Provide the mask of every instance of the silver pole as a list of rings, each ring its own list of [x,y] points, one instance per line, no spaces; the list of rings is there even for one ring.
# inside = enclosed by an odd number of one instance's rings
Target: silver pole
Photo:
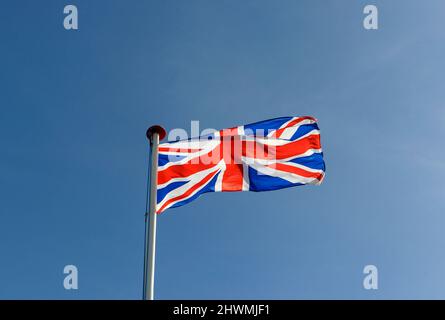
[[[145,214],[145,247],[144,270],[144,285],[143,300],[154,300],[154,285],[155,263],[156,237],[156,220],[157,216],[156,211],[157,180],[158,158],[158,151],[159,141],[165,136],[165,132],[163,128],[158,126],[153,126],[147,132],[147,136],[150,141],[151,155],[150,162],[149,207],[148,213]]]

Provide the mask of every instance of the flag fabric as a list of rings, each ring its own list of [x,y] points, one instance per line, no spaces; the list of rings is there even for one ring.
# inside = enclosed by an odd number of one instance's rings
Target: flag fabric
[[[204,136],[159,144],[157,195],[157,203],[156,212],[161,213],[167,209],[181,206],[194,200],[202,194],[207,192],[264,191],[274,190],[308,184],[321,184],[325,174],[325,166],[320,139],[320,132],[315,117],[303,116],[305,117],[283,117],[217,131]]]

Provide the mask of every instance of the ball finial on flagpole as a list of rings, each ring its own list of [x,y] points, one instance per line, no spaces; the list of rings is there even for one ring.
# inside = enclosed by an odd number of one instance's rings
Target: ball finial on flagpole
[[[165,138],[166,134],[166,131],[162,126],[158,125],[154,125],[147,129],[146,134],[147,137],[149,141],[151,141],[154,133],[158,133],[159,137],[160,142],[161,141]]]

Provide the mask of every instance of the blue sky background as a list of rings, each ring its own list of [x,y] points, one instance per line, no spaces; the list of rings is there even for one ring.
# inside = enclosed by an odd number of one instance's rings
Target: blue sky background
[[[189,128],[191,120],[199,120],[201,127],[219,129],[281,116],[313,115],[319,119],[327,169],[325,184],[263,193],[229,193],[207,194],[187,206],[166,211],[158,220],[156,297],[160,299],[263,299],[321,299],[445,298],[445,239],[444,235],[445,121],[445,35],[443,27],[445,4],[442,0],[344,1],[249,0],[127,1],[74,0],[79,10],[79,31],[66,31],[62,26],[64,1],[2,1],[0,8],[0,148],[0,299],[140,299],[142,290],[144,219],[148,148],[144,130],[156,122],[167,128]],[[379,7],[379,31],[366,31],[362,26],[364,5],[375,4]],[[79,291],[66,291],[63,287],[63,266],[74,263],[79,269]],[[379,290],[363,290],[363,266],[373,264],[379,268]]]

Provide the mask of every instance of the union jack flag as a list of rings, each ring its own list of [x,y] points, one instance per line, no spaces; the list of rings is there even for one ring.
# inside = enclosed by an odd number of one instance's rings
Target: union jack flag
[[[325,165],[320,140],[320,133],[315,117],[303,116],[305,117],[283,117],[217,131],[205,136],[159,144],[157,195],[157,203],[156,212],[160,213],[169,208],[178,207],[192,201],[205,192],[267,191],[308,184],[321,184],[325,174]]]

